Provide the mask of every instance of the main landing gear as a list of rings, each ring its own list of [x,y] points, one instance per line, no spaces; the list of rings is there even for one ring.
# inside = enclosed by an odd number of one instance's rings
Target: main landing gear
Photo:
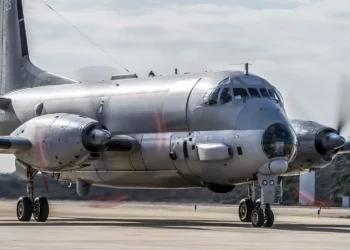
[[[261,189],[261,198],[254,202],[255,198],[251,183],[249,186],[248,193],[248,198],[241,200],[238,211],[240,220],[243,222],[251,222],[254,227],[272,227],[274,223],[274,215],[269,204],[274,202],[275,194],[275,187],[277,183],[277,176],[269,176],[258,174],[258,182]]]
[[[44,197],[37,197],[34,201],[34,177],[39,172],[28,167],[27,176],[27,196],[20,197],[17,203],[17,207],[16,211],[17,213],[17,217],[19,221],[24,221],[26,222],[31,220],[32,214],[36,221],[40,222],[44,222],[48,219],[49,213],[49,205],[47,199]]]

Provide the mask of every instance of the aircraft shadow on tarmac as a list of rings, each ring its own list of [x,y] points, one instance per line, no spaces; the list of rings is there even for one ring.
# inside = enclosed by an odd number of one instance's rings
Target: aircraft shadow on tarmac
[[[226,229],[233,228],[252,228],[251,223],[229,222],[211,220],[188,220],[180,219],[176,220],[174,219],[170,220],[160,219],[145,219],[123,218],[114,219],[106,218],[74,218],[67,217],[63,218],[54,218],[44,223],[39,223],[35,222],[29,223],[21,223],[14,220],[0,220],[0,226],[12,227],[21,226],[72,226],[70,227],[79,226],[84,226],[89,227],[93,226],[120,227],[151,228],[177,229],[196,230],[211,230],[220,231],[220,227]],[[350,233],[350,225],[315,224],[311,225],[305,224],[288,224],[279,222],[271,228],[266,228],[263,230],[278,230],[295,231],[316,232],[339,233]]]

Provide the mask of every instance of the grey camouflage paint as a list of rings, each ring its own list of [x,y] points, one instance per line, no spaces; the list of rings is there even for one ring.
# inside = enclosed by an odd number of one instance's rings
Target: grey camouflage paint
[[[262,99],[234,100],[223,105],[209,106],[204,104],[204,98],[210,90],[216,88],[221,81],[228,77],[234,80],[225,87],[263,87],[274,88],[266,80],[254,75],[246,75],[242,72],[233,72],[227,71],[137,79],[118,80],[106,83],[82,83],[41,70],[30,62],[26,41],[23,15],[20,0],[2,0],[0,15],[2,30],[1,91],[2,97],[11,100],[10,104],[0,110],[0,131],[1,135],[24,136],[34,141],[32,151],[16,154],[22,167],[28,165],[46,172],[60,172],[61,181],[74,182],[77,178],[93,185],[132,188],[181,188],[200,187],[208,183],[227,185],[241,184],[255,180],[258,172],[265,171],[272,159],[268,159],[262,149],[262,134],[271,124],[280,123],[292,126],[281,103],[271,99]],[[70,143],[77,137],[75,128],[85,125],[82,119],[75,118],[64,123],[61,131],[50,125],[43,126],[43,138],[35,134],[44,119],[46,124],[53,124],[58,113],[86,117],[102,124],[114,135],[122,135],[132,137],[140,147],[129,152],[104,151],[96,158],[89,158],[84,153],[84,162],[72,162],[69,166],[62,168],[54,168],[57,158],[62,157],[67,162],[68,153],[63,154],[67,148],[74,151],[79,148]],[[196,144],[224,144],[232,149],[232,154],[225,159],[217,161],[201,161],[198,157]],[[67,137],[66,144],[57,144],[57,139]],[[168,156],[172,150],[178,158],[174,161]],[[314,143],[311,136],[306,142]],[[66,131],[73,131],[70,138]],[[244,154],[238,153],[239,147]],[[291,165],[289,171],[294,170]]]

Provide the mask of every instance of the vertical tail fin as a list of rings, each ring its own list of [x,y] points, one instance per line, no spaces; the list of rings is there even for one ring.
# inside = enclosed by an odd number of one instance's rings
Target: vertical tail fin
[[[0,51],[1,55],[0,62],[0,74],[1,78],[0,89],[0,94],[4,94],[10,91],[23,88],[33,87],[47,85],[53,85],[73,83],[76,81],[60,76],[48,72],[39,68],[32,64],[29,58],[29,53],[24,18],[22,0],[0,0]]]

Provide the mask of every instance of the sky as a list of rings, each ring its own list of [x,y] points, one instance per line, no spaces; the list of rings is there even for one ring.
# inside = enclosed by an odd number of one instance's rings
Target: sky
[[[177,0],[49,0],[45,0],[56,12],[47,7],[41,0],[25,0],[25,18],[31,59],[35,64],[52,72],[80,80],[87,80],[81,69],[92,66],[111,66],[116,72],[125,73],[124,67],[144,78],[151,69],[157,74],[172,74],[177,67],[180,73],[187,72],[202,72],[206,70],[243,69],[232,64],[250,62],[251,71],[265,78],[281,91],[285,99],[288,113],[293,118],[300,118],[317,121],[331,126],[336,123],[337,111],[337,97],[341,91],[339,84],[345,73],[350,75],[350,0],[344,0]],[[13,168],[13,158],[5,158],[9,170]],[[108,77],[102,74],[95,77]]]

